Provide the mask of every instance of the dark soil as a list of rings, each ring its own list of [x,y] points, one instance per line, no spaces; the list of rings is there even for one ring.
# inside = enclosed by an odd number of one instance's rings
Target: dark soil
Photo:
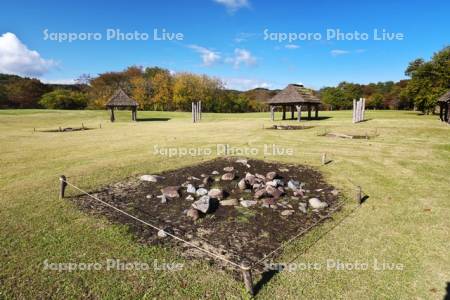
[[[313,128],[314,126],[295,125],[294,125],[274,125],[266,129],[284,130],[300,130]]]
[[[140,181],[139,178],[130,178],[125,181],[110,185],[91,193],[98,198],[139,218],[208,250],[221,255],[237,263],[245,261],[252,263],[257,261],[303,230],[314,224],[339,207],[338,198],[335,188],[324,181],[320,173],[306,166],[282,164],[257,160],[248,160],[248,165],[236,162],[236,159],[226,159],[222,158],[159,174],[166,178],[157,183]],[[156,196],[161,195],[160,189],[169,186],[180,186],[188,181],[197,187],[202,184],[202,176],[209,175],[216,180],[204,188],[220,188],[227,192],[227,199],[238,199],[253,200],[253,193],[240,190],[237,186],[238,181],[245,176],[246,172],[264,174],[274,170],[282,180],[286,182],[291,179],[304,182],[305,195],[293,199],[293,192],[286,190],[286,194],[277,200],[276,208],[262,207],[260,203],[254,206],[246,208],[241,206],[220,206],[214,211],[195,221],[186,216],[186,210],[190,208],[193,202],[185,199],[188,195],[185,188],[180,188],[181,198],[168,199],[164,204]],[[186,257],[194,257],[212,260],[209,256],[194,248],[170,237],[161,238],[157,237],[157,231],[111,209],[86,195],[81,195],[71,198],[80,209],[93,214],[106,216],[111,222],[128,225],[139,241],[146,243],[174,246]],[[298,210],[299,202],[307,203],[312,196],[328,203],[328,207],[319,211],[308,208],[307,215]],[[225,172],[224,167],[234,166],[236,179],[232,181],[224,181],[220,179]],[[296,210],[292,215],[282,217],[281,212],[288,209]],[[216,263],[223,267],[229,267],[220,260],[214,259]],[[220,175],[210,175],[217,170]]]

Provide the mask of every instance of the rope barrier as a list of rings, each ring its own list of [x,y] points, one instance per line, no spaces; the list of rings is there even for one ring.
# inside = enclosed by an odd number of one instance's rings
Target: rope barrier
[[[222,256],[209,251],[181,238],[170,233],[156,226],[138,218],[100,199],[92,195],[62,178],[60,178],[60,182],[61,181],[81,192],[87,195],[93,199],[119,212],[139,222],[156,230],[161,231],[173,238],[184,243],[201,251],[209,255],[219,259],[228,263],[240,269],[247,269],[247,267],[244,267],[234,262],[233,262]]]

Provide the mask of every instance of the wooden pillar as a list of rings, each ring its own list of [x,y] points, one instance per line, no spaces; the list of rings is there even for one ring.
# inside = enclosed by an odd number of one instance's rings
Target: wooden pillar
[[[302,107],[301,105],[297,105],[297,112],[298,116],[297,114],[298,122],[302,121],[301,120],[301,115]]]
[[[444,121],[450,122],[449,113],[449,102],[445,102],[444,105],[445,109],[444,112],[445,110],[444,117]]]
[[[115,121],[114,111],[114,107],[110,107],[110,121],[113,122]]]
[[[270,108],[270,110],[271,120],[274,121],[274,111],[275,107],[271,105]]]
[[[203,119],[202,118],[202,103],[203,102],[199,101],[199,120]]]
[[[286,106],[284,105],[282,105],[282,120],[286,120]]]
[[[441,102],[439,104],[439,117],[441,121],[445,121],[443,119],[443,104],[445,103]]]
[[[319,106],[317,103],[315,106],[315,119],[318,119]]]
[[[294,105],[291,105],[291,120],[295,119],[294,118]]]
[[[311,118],[311,105],[309,104],[307,105],[308,113],[308,120],[312,119]]]
[[[59,198],[62,199],[64,198],[66,186],[67,186],[66,177],[63,175],[61,175],[59,179],[60,181],[60,189]]]
[[[356,99],[353,99],[353,109],[352,122],[355,123],[356,123]]]
[[[252,296],[254,295],[253,282],[252,278],[252,274],[251,269],[248,263],[244,262],[246,263],[243,263],[241,268],[244,282],[245,287],[248,293]]]

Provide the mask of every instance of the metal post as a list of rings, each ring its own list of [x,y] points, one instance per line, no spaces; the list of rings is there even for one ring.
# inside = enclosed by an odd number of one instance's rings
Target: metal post
[[[60,189],[59,198],[62,199],[63,199],[65,194],[65,190],[67,185],[66,181],[66,177],[63,175],[61,175],[59,179],[60,181]]]

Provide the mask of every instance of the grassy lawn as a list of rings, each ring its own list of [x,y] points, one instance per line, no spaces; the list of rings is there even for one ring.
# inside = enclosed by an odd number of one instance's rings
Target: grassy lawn
[[[350,203],[334,221],[327,222],[287,248],[277,261],[298,263],[318,263],[322,268],[281,272],[272,278],[258,293],[257,298],[266,299],[326,298],[365,299],[383,298],[396,299],[442,299],[450,282],[450,176],[450,127],[438,121],[437,116],[420,116],[413,112],[393,111],[366,111],[368,121],[355,125],[351,123],[351,111],[322,112],[328,119],[304,122],[314,128],[296,131],[264,130],[272,124],[267,113],[229,114],[203,114],[204,120],[198,124],[191,124],[190,113],[167,112],[137,112],[141,122],[131,122],[130,112],[118,112],[116,123],[109,123],[107,111],[1,110],[0,115],[0,191],[0,298],[48,298],[245,298],[243,283],[204,261],[185,261],[172,250],[156,246],[146,246],[135,241],[125,228],[79,212],[70,202],[58,200],[58,176],[63,173],[74,183],[87,190],[137,174],[153,174],[207,160],[214,157],[169,157],[154,154],[153,146],[215,148],[217,144],[228,144],[233,147],[256,147],[262,150],[265,143],[294,148],[294,156],[270,156],[260,152],[256,158],[311,165],[321,170],[329,182],[351,197],[354,185],[360,185],[369,197],[361,207],[346,215],[355,206]],[[131,262],[184,262],[183,271],[85,271],[61,272],[43,269],[44,262],[104,262],[109,257]],[[318,136],[326,131],[353,134],[379,134],[377,138],[366,140],[338,139]],[[327,261],[347,263],[369,263],[368,270],[338,270],[327,267]],[[33,128],[41,130],[81,126],[81,123],[96,130],[59,133],[33,132]],[[373,267],[374,259],[381,263],[403,265],[403,270],[378,270]],[[325,166],[320,166],[321,155],[325,151],[332,162]]]

